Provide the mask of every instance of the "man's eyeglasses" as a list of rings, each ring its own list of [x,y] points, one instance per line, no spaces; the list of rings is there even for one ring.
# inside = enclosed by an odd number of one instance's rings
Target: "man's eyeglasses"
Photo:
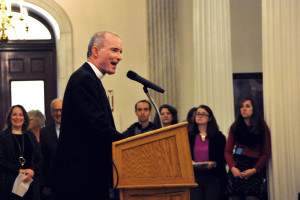
[[[52,109],[52,111],[58,113],[58,112],[62,112],[62,109]]]
[[[208,117],[209,115],[205,113],[198,113],[197,111],[196,116],[201,117],[199,116],[204,117]]]

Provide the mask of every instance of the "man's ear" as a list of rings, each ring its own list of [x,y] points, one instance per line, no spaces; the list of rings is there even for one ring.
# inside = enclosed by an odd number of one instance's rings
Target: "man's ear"
[[[100,49],[98,47],[94,46],[92,48],[92,55],[97,56],[98,52]]]

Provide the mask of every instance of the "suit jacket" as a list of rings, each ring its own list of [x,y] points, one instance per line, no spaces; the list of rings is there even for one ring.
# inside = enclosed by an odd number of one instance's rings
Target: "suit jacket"
[[[63,102],[62,117],[60,133],[56,155],[54,161],[53,177],[55,182],[53,182],[54,190],[58,193],[75,196],[84,199],[109,199],[108,195],[109,187],[109,181],[112,176],[112,142],[124,138],[115,128],[113,117],[106,93],[101,81],[96,75],[88,63],[86,63],[80,68],[74,72],[70,78],[65,91]]]
[[[43,157],[43,172],[42,170],[43,175],[42,184],[48,187],[49,187],[50,183],[49,184],[50,176],[50,171],[55,153],[56,147],[57,147],[58,139],[56,131],[55,122],[52,122],[45,127],[40,130],[40,144],[41,150]]]

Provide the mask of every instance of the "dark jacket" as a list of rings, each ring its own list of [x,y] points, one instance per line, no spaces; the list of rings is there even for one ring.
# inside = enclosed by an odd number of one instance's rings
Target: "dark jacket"
[[[50,170],[52,166],[53,160],[55,153],[58,141],[58,139],[56,131],[55,122],[52,122],[45,127],[40,130],[40,145],[43,157],[43,164],[42,171],[43,181],[43,185],[49,187],[50,183],[49,184],[50,176]]]
[[[54,191],[66,195],[72,195],[82,199],[108,199],[109,183],[112,179],[112,142],[123,138],[123,136],[116,130],[111,110],[105,90],[99,78],[97,77],[89,64],[86,63],[72,74],[68,82],[65,92],[63,101],[62,116],[59,139],[53,164],[53,183]]]
[[[143,133],[148,132],[154,130],[158,129],[157,128],[154,124],[155,123],[149,122],[149,123],[147,127],[143,128],[142,127],[137,121],[136,123],[132,124],[127,130],[122,133],[124,136],[126,138],[137,135]]]
[[[226,164],[224,156],[224,152],[226,143],[226,139],[224,135],[219,130],[213,137],[209,138],[209,161],[214,161],[217,163],[216,168],[212,168],[212,169],[208,171],[201,170],[194,170],[196,176],[199,175],[203,174],[207,174],[215,176],[225,176],[226,172],[226,167],[225,169]],[[194,160],[194,147],[196,134],[195,134],[191,132],[189,133],[190,149],[191,147],[192,160]]]
[[[12,190],[14,182],[19,173],[20,165],[18,161],[19,152],[16,152],[15,147],[14,141],[15,139],[11,131],[5,130],[0,133],[0,196],[1,200],[11,200],[20,199],[16,195],[12,193]],[[27,131],[23,133],[25,137],[28,137],[33,149],[30,166],[29,168],[34,171],[34,177],[29,189],[28,192],[32,192],[31,197],[32,195],[32,200],[39,200],[39,178],[41,170],[42,158],[38,142],[35,135],[32,133]]]

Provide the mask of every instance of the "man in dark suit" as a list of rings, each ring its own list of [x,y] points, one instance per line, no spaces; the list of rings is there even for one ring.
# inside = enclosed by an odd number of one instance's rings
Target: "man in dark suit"
[[[112,177],[112,142],[123,138],[123,136],[116,130],[111,110],[105,90],[100,79],[106,74],[115,74],[117,64],[122,60],[122,43],[118,35],[111,32],[98,32],[92,37],[88,47],[87,58],[87,62],[83,66],[73,73],[68,82],[64,96],[62,115],[61,130],[54,163],[53,174],[53,182],[54,190],[58,200],[77,200],[82,199],[95,200],[93,199],[105,200],[109,200],[109,188]]]
[[[46,200],[47,199],[51,200],[54,198],[52,192],[50,188],[50,170],[52,165],[55,152],[58,141],[58,139],[60,131],[61,117],[63,100],[59,98],[53,99],[50,105],[50,112],[53,119],[53,122],[52,122],[40,130],[40,145],[43,157],[43,169],[42,190],[42,196],[41,194],[42,199]]]

